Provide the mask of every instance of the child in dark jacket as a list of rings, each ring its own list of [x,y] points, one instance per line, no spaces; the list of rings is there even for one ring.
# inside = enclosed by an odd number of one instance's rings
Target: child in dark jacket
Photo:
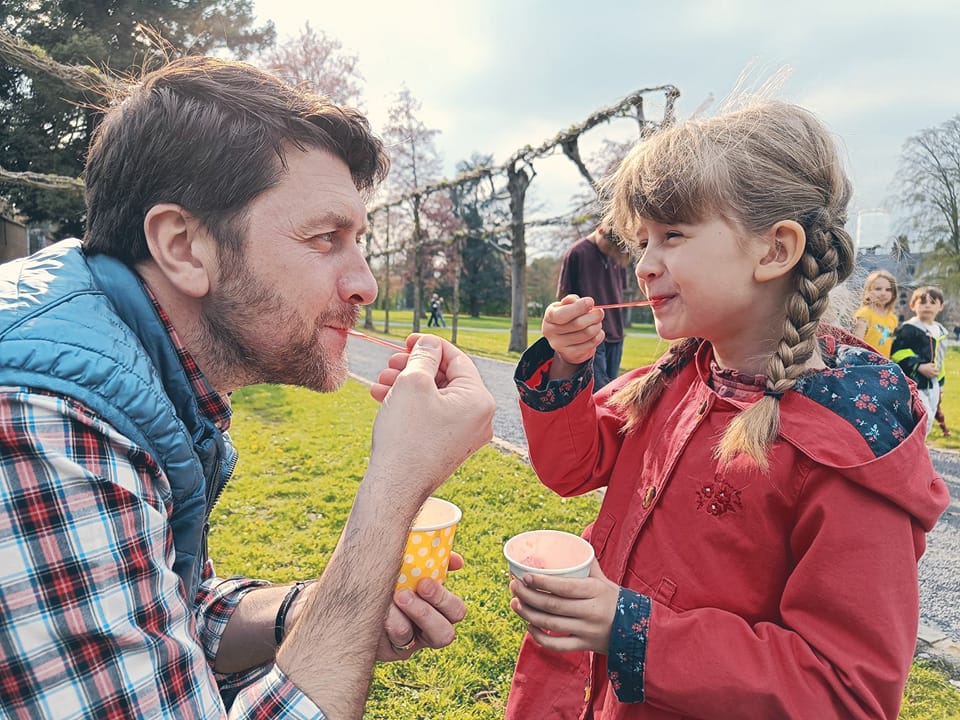
[[[916,384],[927,413],[927,434],[931,430],[935,420],[940,413],[939,407],[945,376],[944,362],[946,346],[947,329],[935,319],[944,307],[944,296],[937,287],[927,286],[916,289],[911,296],[910,307],[915,316],[903,323],[895,333],[891,349],[891,357]],[[947,433],[944,422],[941,427]]]

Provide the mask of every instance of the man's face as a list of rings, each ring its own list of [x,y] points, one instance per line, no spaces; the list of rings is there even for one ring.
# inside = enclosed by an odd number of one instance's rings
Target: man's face
[[[287,170],[281,182],[251,202],[241,258],[236,262],[225,261],[222,251],[219,278],[204,302],[202,317],[206,350],[238,387],[261,382],[297,385],[324,392],[337,389],[346,380],[346,330],[356,322],[360,307],[375,300],[378,288],[363,256],[361,244],[365,227],[365,207],[344,162],[323,150],[287,148]]]

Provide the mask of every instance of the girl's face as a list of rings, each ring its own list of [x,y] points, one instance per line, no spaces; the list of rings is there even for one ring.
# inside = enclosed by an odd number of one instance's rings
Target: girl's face
[[[868,293],[869,302],[876,308],[884,308],[893,300],[893,288],[889,280],[881,276],[874,279],[870,286]]]
[[[640,287],[653,304],[653,311],[657,333],[663,338],[700,337],[712,342],[717,359],[723,366],[763,372],[773,344],[781,338],[785,283],[758,282],[754,276],[755,269],[770,250],[770,244],[758,238],[747,236],[720,218],[697,223],[663,224],[644,218],[637,239],[640,253],[636,273]]]

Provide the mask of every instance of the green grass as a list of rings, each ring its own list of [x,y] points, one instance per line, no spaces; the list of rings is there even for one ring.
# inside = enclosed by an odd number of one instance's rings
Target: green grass
[[[214,511],[210,548],[220,575],[243,574],[281,582],[320,574],[334,546],[368,458],[370,429],[377,406],[362,385],[350,381],[340,393],[320,395],[288,387],[258,386],[234,394],[233,437],[242,455],[236,476]],[[464,517],[457,531],[456,548],[465,557],[466,567],[448,577],[448,587],[463,597],[469,610],[454,644],[440,651],[419,651],[410,662],[377,666],[365,717],[386,720],[491,720],[502,717],[523,624],[509,609],[508,577],[501,549],[506,538],[527,528],[548,526],[577,532],[597,515],[599,500],[593,496],[563,500],[541,486],[530,467],[519,459],[487,447],[468,460],[436,494],[461,506]],[[917,662],[911,676],[901,717],[922,720],[960,717],[960,695],[934,666]]]

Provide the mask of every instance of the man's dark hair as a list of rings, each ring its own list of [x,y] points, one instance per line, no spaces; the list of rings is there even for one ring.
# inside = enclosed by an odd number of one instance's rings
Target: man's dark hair
[[[373,134],[366,118],[357,110],[340,107],[248,64],[205,57],[190,57],[176,60],[144,76],[121,102],[111,107],[93,135],[85,168],[87,227],[83,244],[87,252],[110,254],[131,265],[150,257],[142,224],[148,209],[159,203],[176,203],[192,213],[218,239],[220,250],[237,257],[242,246],[247,207],[254,198],[280,181],[285,164],[284,153],[289,147],[326,150],[345,162],[360,193],[368,193],[385,177],[390,165],[381,140]]]

